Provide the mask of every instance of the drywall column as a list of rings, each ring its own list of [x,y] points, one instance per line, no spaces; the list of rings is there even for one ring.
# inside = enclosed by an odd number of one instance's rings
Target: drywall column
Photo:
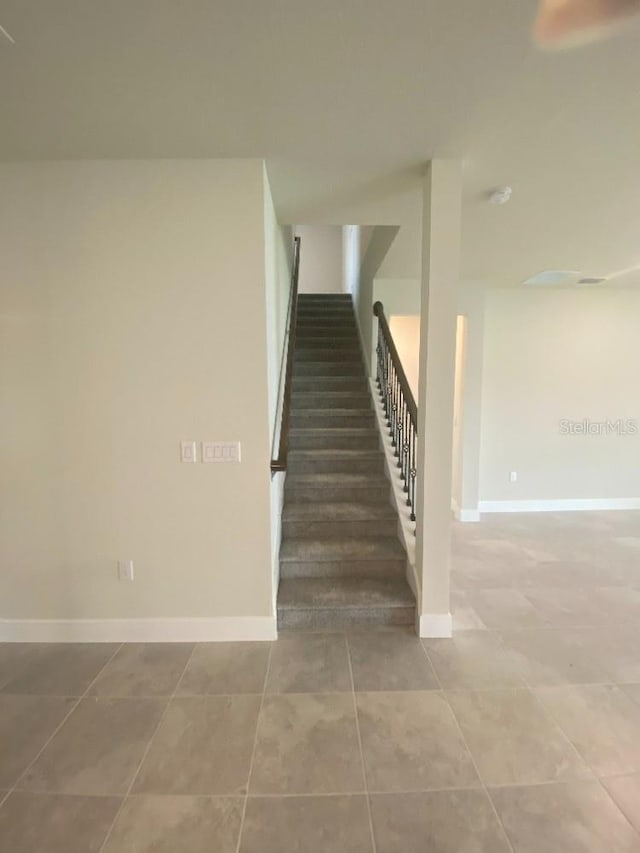
[[[480,520],[479,501],[482,384],[484,345],[484,308],[485,288],[481,282],[467,284],[460,289],[458,308],[459,313],[466,318],[466,340],[462,398],[462,424],[461,473],[460,494],[453,494],[457,504],[455,517],[461,522],[476,522]]]
[[[423,236],[421,292],[420,359],[418,428],[416,569],[421,579],[421,597],[417,627],[421,637],[447,637],[452,635],[452,621],[450,611],[450,563],[453,419],[456,337],[457,293],[459,285],[462,175],[460,161],[434,160],[429,165],[424,184]]]

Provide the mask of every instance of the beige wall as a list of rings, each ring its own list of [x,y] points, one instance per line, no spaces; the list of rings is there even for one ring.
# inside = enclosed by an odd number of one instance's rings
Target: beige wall
[[[369,370],[372,365],[373,327],[374,281],[381,264],[389,250],[398,233],[398,226],[375,226],[371,231],[361,262],[357,280],[357,287],[353,294],[356,318],[360,333],[363,351]]]
[[[267,174],[265,169],[264,182],[265,270],[266,274],[267,357],[269,402],[269,429],[271,457],[277,456],[280,437],[281,414],[284,389],[284,365],[286,361],[285,349],[291,284],[293,237],[293,229],[289,226],[280,226],[277,220]],[[281,538],[281,517],[284,493],[284,473],[278,473],[271,478],[270,489],[271,560],[273,583],[272,594],[275,607],[279,577],[279,553]]]
[[[419,280],[421,273],[421,252],[422,248],[421,217],[416,214],[413,223],[401,226],[396,237],[378,271],[378,277],[386,279],[414,279]]]
[[[1,560],[0,617],[59,619],[118,617],[268,617],[273,613],[270,563],[269,416],[266,350],[264,179],[262,161],[176,161],[6,164],[0,167],[1,346],[0,357],[1,430],[0,533]],[[240,465],[180,464],[179,440],[241,440],[243,461]],[[134,559],[135,582],[117,581],[117,559]]]
[[[392,315],[389,319],[389,325],[392,337],[408,382],[417,404],[418,401],[419,360],[420,342],[420,315],[412,316]]]
[[[379,301],[383,304],[387,319],[396,316],[405,316],[414,315],[418,331],[416,336],[411,335],[403,344],[407,357],[413,362],[417,364],[419,360],[419,321],[421,296],[420,291],[420,281],[416,279],[404,279],[376,277],[373,282],[372,291],[372,303]],[[370,320],[371,336],[371,366],[372,376],[375,376],[376,366],[376,351],[378,330],[376,317],[371,314]],[[417,400],[417,372],[415,380],[414,394]]]
[[[599,420],[640,417],[640,371],[638,367],[638,332],[640,328],[640,292],[586,288],[578,290],[494,291],[487,292],[482,407],[481,478],[480,496],[483,501],[640,498],[640,436],[561,436],[558,423],[562,418]],[[509,482],[510,471],[518,472],[518,482]]]
[[[299,280],[299,293],[343,293],[343,233],[342,226],[315,226],[297,226],[295,230],[297,235],[301,237],[301,254]]]

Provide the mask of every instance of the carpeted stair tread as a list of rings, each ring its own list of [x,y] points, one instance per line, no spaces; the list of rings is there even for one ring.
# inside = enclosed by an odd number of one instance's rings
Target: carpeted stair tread
[[[412,591],[404,578],[365,579],[361,578],[300,578],[281,580],[277,607],[282,610],[304,608],[322,609],[326,608],[367,609],[373,607],[413,607],[415,603]]]
[[[344,560],[351,561],[355,560],[362,561],[398,559],[404,559],[406,555],[397,537],[385,537],[347,538],[343,539],[335,538],[329,540],[296,538],[282,541],[280,556],[281,562],[296,561],[307,559],[314,562]]]
[[[293,503],[285,505],[283,509],[283,519],[288,520],[307,521],[305,520],[332,521],[381,520],[396,519],[396,513],[391,504],[385,505],[378,505],[364,504],[357,502],[319,502],[313,505]]]
[[[303,630],[342,630],[412,624],[415,617],[415,600],[406,579],[407,555],[398,537],[398,516],[391,502],[391,485],[385,473],[386,468],[351,298],[348,294],[306,294],[299,297],[296,330],[287,474],[285,479],[280,556],[280,580],[277,609],[279,627]]]

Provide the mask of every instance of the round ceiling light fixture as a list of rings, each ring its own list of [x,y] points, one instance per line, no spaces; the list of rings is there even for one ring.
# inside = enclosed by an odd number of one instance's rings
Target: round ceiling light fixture
[[[640,0],[540,0],[539,9],[534,31],[535,40],[541,47],[550,48],[568,47],[600,38],[623,23],[628,18],[640,12]]]
[[[495,205],[503,205],[509,202],[512,196],[513,191],[510,186],[502,186],[491,191],[488,197],[489,203]]]

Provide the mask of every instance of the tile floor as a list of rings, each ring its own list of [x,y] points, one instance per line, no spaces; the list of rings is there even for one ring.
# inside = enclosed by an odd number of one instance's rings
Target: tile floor
[[[425,853],[640,853],[640,512],[495,517],[455,528],[452,585],[456,634],[454,640],[422,641],[400,630],[355,634],[285,634],[274,644],[127,645],[0,645],[0,850],[15,853],[239,853]]]

